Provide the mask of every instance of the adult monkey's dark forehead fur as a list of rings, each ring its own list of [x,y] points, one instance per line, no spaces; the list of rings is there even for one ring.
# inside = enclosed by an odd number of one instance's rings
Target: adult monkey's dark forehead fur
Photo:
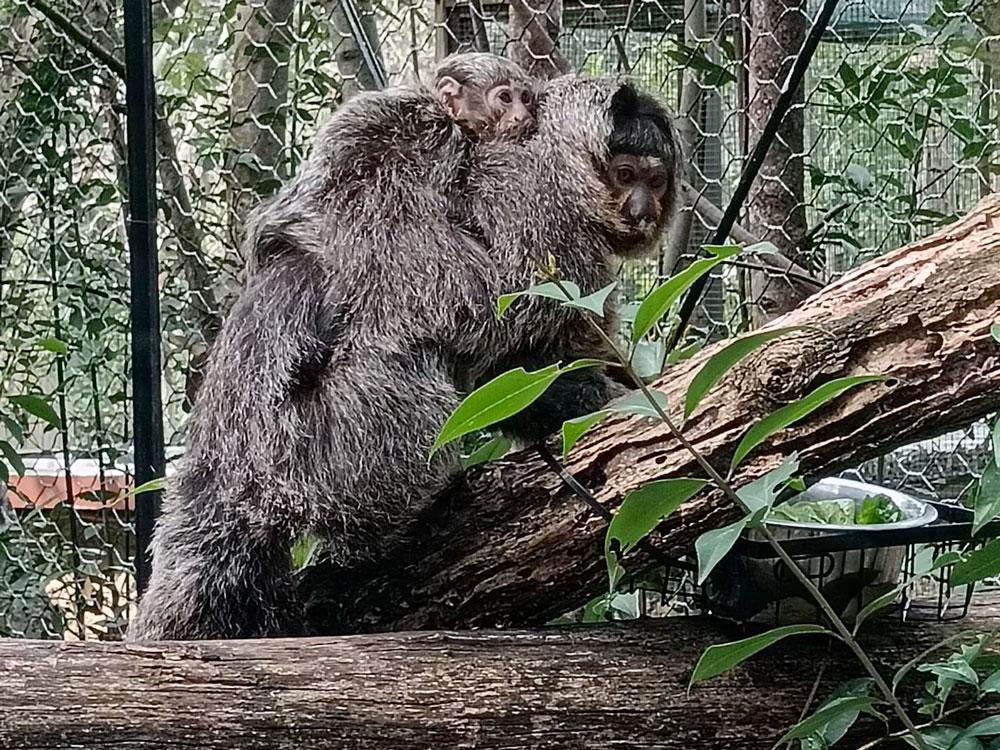
[[[639,156],[657,157],[668,160],[673,167],[677,159],[677,142],[669,116],[655,99],[647,93],[638,91],[631,83],[626,83],[613,95],[610,109],[613,125],[609,146],[610,153],[623,153]]]
[[[334,116],[338,126],[323,130],[302,173],[255,217],[251,241],[267,240],[244,289],[218,335],[192,415],[186,455],[168,490],[154,540],[153,578],[130,628],[130,638],[170,639],[255,637],[302,632],[303,620],[291,575],[290,544],[307,529],[321,533],[338,564],[355,565],[385,558],[410,521],[426,508],[460,468],[454,447],[443,449],[428,463],[428,448],[467,388],[510,366],[534,367],[581,357],[603,357],[602,343],[579,314],[546,299],[520,299],[501,321],[494,314],[496,297],[529,286],[550,252],[563,276],[590,293],[614,280],[620,256],[650,251],[670,216],[672,192],[665,186],[653,196],[657,215],[625,215],[607,172],[625,148],[659,149],[658,160],[671,161],[669,117],[618,80],[567,77],[545,84],[535,135],[523,140],[489,140],[470,147],[448,140],[449,124],[420,91],[402,91],[414,107],[372,128],[366,119],[397,111],[379,94],[349,102]],[[505,426],[517,438],[534,441],[567,419],[592,411],[623,390],[598,369],[561,377],[531,409]],[[450,222],[453,196],[460,198],[462,224]],[[475,223],[482,243],[463,231],[465,220]],[[644,134],[643,122],[662,135]]]

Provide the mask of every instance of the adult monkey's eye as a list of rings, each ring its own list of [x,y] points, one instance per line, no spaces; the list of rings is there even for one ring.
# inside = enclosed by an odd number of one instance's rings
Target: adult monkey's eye
[[[633,168],[629,166],[621,166],[616,169],[616,176],[619,181],[624,184],[630,183],[634,180],[635,174]]]
[[[497,92],[497,97],[503,104],[508,105],[513,103],[513,97],[511,91],[508,87],[503,87]]]
[[[664,187],[667,181],[666,177],[662,174],[655,174],[649,179],[649,184],[652,189],[657,190]]]

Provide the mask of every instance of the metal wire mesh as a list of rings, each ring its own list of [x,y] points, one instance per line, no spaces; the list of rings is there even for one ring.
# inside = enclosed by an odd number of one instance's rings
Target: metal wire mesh
[[[123,218],[126,199],[120,13],[110,0],[0,0],[0,147],[0,445],[9,492],[0,512],[0,635],[66,638],[119,638],[133,597],[131,501],[123,495],[130,482],[128,275]],[[1000,103],[1000,22],[971,0],[843,0],[811,66],[801,96],[769,157],[739,223],[750,236],[767,242],[824,282],[872,256],[926,234],[1000,186],[998,110]],[[345,96],[375,85],[339,0],[161,0],[153,4],[156,77],[164,408],[169,457],[181,452],[184,425],[208,346],[240,281],[243,260],[237,251],[246,210],[296,171],[319,123]],[[584,2],[539,8],[562,20],[559,45],[574,69],[592,73],[628,71],[675,107],[695,190],[717,206],[725,203],[816,9],[816,1],[769,0]],[[360,1],[363,27],[391,83],[421,77],[446,52],[475,47],[502,53],[514,44],[507,3],[414,0]],[[983,468],[987,435],[981,425],[900,451],[858,469],[866,478],[937,497],[957,497]],[[739,332],[775,311],[794,276],[731,266],[717,274],[694,318],[695,330],[710,337]],[[628,265],[621,284],[627,298],[639,300],[659,277],[691,259],[714,223],[689,209],[658,257]]]

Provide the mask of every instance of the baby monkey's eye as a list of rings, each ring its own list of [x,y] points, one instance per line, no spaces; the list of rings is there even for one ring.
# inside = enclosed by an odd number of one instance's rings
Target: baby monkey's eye
[[[521,96],[521,100],[523,104],[527,107],[531,106],[532,102],[532,97],[530,92],[526,91],[522,91]]]
[[[508,105],[513,103],[513,97],[510,89],[505,87],[499,90],[497,94],[498,99],[504,104]]]

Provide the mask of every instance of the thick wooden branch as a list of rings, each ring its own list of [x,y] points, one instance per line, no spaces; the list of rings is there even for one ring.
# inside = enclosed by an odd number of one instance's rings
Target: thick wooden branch
[[[967,217],[927,238],[863,265],[769,325],[814,327],[773,342],[727,376],[685,425],[685,434],[717,467],[726,467],[740,437],[753,421],[835,377],[875,373],[891,376],[895,383],[862,387],[774,439],[752,456],[737,478],[749,480],[776,466],[782,455],[797,451],[807,474],[814,477],[845,469],[897,447],[965,424],[1000,407],[1000,345],[990,337],[989,328],[1000,316],[1000,195],[985,198]],[[604,585],[603,520],[565,489],[558,478],[531,452],[472,472],[413,533],[413,541],[395,564],[372,571],[341,573],[322,566],[307,570],[301,589],[311,603],[310,617],[321,633],[333,630],[409,629],[538,625],[580,604]],[[633,417],[608,420],[581,441],[567,462],[567,468],[611,510],[627,492],[650,480],[702,474],[688,454],[657,423]],[[736,511],[717,494],[708,493],[687,504],[664,524],[656,543],[668,555],[686,554],[697,535],[732,519]],[[673,368],[656,383],[677,415],[689,379],[720,344]]]
[[[724,676],[686,692],[691,669],[704,647],[738,635],[706,620],[673,619],[617,626],[562,628],[531,632],[411,633],[329,639],[268,640],[134,645],[0,640],[0,686],[5,704],[0,716],[0,748],[119,750],[160,750],[167,747],[261,750],[279,748],[310,750],[464,748],[636,748],[726,750],[765,750],[797,720],[818,677],[817,699],[826,697],[838,682],[861,675],[848,653],[817,636],[783,643]],[[885,668],[895,668],[957,629],[957,625],[876,627],[866,646]],[[863,718],[847,748],[882,735],[883,727],[874,720]],[[983,617],[964,626],[985,628],[990,623]],[[903,683],[912,691],[919,678]]]

